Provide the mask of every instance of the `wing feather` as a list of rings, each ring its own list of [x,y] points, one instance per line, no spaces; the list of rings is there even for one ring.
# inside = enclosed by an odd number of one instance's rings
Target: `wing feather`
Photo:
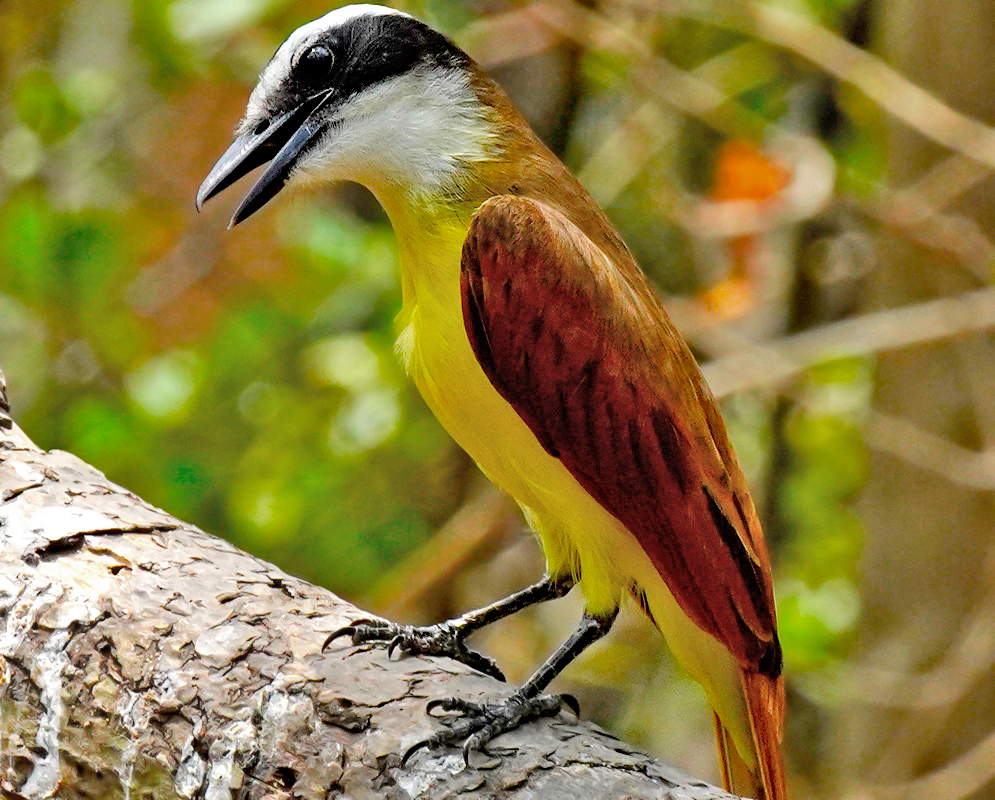
[[[769,565],[757,517],[718,411],[689,350],[634,263],[616,264],[558,210],[528,198],[504,196],[489,199],[474,216],[463,250],[461,281],[465,327],[478,361],[498,392],[511,404],[551,455],[560,459],[581,485],[633,533],[688,616],[726,645],[744,668],[776,678],[781,672],[781,654],[776,635]]]

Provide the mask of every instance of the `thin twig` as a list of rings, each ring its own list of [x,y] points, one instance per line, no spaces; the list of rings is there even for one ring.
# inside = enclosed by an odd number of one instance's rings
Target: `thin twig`
[[[989,450],[978,452],[961,447],[941,437],[924,430],[903,419],[872,410],[864,429],[864,437],[867,444],[880,451],[888,453],[920,468],[934,472],[955,483],[980,491],[995,491],[995,451]]]
[[[995,262],[995,245],[976,221],[965,216],[935,213],[927,214],[911,212],[915,201],[910,197],[896,198],[883,191],[878,197],[870,201],[851,199],[850,204],[888,227],[896,229],[910,239],[934,251],[950,254],[959,266],[979,282],[986,284],[990,281],[992,267]]]
[[[702,121],[727,136],[742,135],[749,130],[758,136],[769,127],[769,121],[739,103],[730,103],[728,96],[709,81],[679,68],[654,52],[648,40],[632,33],[601,14],[565,0],[540,0],[533,7],[547,25],[558,34],[591,50],[624,55],[630,60],[627,75],[634,88],[686,114]]]
[[[847,202],[877,221],[934,250],[951,253],[962,266],[984,285],[989,283],[995,258],[995,245],[976,221],[962,215],[942,213],[943,209],[993,175],[988,167],[955,153],[932,167],[909,186],[894,190],[882,185],[862,197],[849,197]]]
[[[948,206],[969,191],[975,188],[992,175],[991,167],[979,163],[959,153],[955,153],[929,167],[912,185],[900,191],[901,195],[908,193],[922,200],[926,213],[935,213]]]
[[[879,752],[879,766],[890,774],[910,774],[914,769],[920,754],[931,750],[944,736],[961,700],[989,673],[995,661],[995,635],[991,623],[995,608],[995,591],[991,577],[995,568],[995,548],[990,548],[982,566],[982,578],[978,584],[987,588],[986,592],[962,620],[959,631],[936,665],[926,673],[916,674],[856,665],[847,667],[845,686],[852,698],[876,706],[921,712],[917,726],[904,727],[886,741]]]
[[[766,386],[778,386],[812,366],[834,357],[866,355],[949,338],[995,327],[995,289],[985,288],[957,295],[867,314],[787,337],[769,345],[752,347],[705,365],[703,370],[714,394],[719,397]]]
[[[847,698],[878,707],[931,711],[946,707],[949,711],[995,664],[995,630],[991,623],[995,610],[995,588],[990,588],[963,621],[960,631],[937,665],[924,674],[855,664],[845,667],[842,680],[833,679],[832,693],[839,698],[841,687]],[[986,569],[990,574],[995,564],[995,550],[990,550]],[[893,752],[887,759],[891,765],[899,758]],[[813,688],[819,688],[817,679],[809,682]],[[935,714],[930,721],[935,725]]]

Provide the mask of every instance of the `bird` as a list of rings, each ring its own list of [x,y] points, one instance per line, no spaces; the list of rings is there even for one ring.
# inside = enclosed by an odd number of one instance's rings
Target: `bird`
[[[464,757],[528,719],[560,712],[564,697],[544,693],[551,680],[579,653],[609,632],[622,604],[634,602],[662,633],[680,665],[701,684],[714,715],[722,778],[727,790],[765,800],[786,798],[782,749],[785,703],[782,650],[777,635],[771,568],[758,516],[720,413],[688,346],[669,319],[661,300],[602,210],[561,161],[541,142],[501,88],[452,40],[413,16],[381,5],[351,5],[334,10],[290,33],[262,71],[234,137],[197,191],[197,208],[258,167],[264,168],[236,208],[229,228],[246,220],[286,188],[353,180],[371,190],[390,220],[399,245],[401,296],[395,352],[435,416],[490,480],[517,503],[545,553],[545,579],[485,608],[433,626],[417,627],[373,619],[357,621],[328,637],[389,643],[389,650],[447,655],[501,678],[497,664],[464,644],[469,633],[529,605],[560,597],[578,585],[586,606],[576,631],[509,698],[479,705],[454,697],[428,705],[445,713],[446,728],[413,748],[463,745]]]

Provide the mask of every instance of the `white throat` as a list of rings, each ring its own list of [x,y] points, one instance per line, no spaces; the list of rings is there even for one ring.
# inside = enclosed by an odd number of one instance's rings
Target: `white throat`
[[[365,90],[348,101],[334,114],[332,126],[322,142],[300,163],[292,180],[355,180],[376,192],[380,189],[402,191],[411,199],[425,199],[459,190],[470,180],[475,163],[492,158],[497,136],[471,86],[467,74],[457,70],[437,68],[418,68]]]

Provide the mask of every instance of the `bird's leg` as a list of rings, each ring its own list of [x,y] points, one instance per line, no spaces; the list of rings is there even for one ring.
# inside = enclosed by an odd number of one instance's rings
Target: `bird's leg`
[[[350,636],[354,645],[369,642],[389,642],[388,655],[398,648],[407,653],[448,656],[501,680],[505,680],[503,673],[492,659],[466,647],[465,640],[470,634],[489,624],[504,618],[534,604],[562,597],[568,593],[574,584],[572,577],[555,577],[547,575],[543,580],[502,600],[449,621],[429,626],[414,626],[373,619],[361,619],[332,633],[326,640],[324,648],[337,638]]]
[[[486,744],[495,737],[518,727],[524,722],[544,716],[554,716],[565,702],[578,715],[580,709],[572,696],[541,693],[557,675],[587,647],[608,633],[617,615],[617,609],[606,616],[598,617],[585,613],[577,629],[536,671],[516,692],[506,699],[493,703],[474,703],[456,698],[432,701],[427,708],[429,713],[436,709],[454,713],[450,718],[443,718],[448,728],[409,748],[404,757],[405,763],[418,749],[462,745],[464,763],[469,766],[470,753],[475,750],[485,751]]]

